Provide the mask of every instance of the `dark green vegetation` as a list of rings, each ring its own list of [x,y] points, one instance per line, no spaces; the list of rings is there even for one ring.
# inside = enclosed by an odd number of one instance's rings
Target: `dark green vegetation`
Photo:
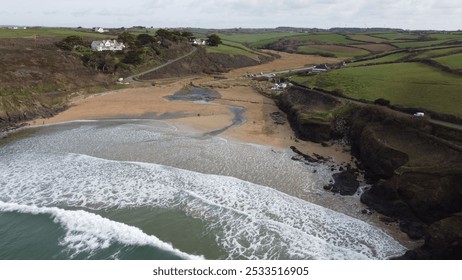
[[[146,67],[151,67],[160,64],[166,60],[176,56],[191,49],[188,42],[192,35],[190,32],[171,31],[164,29],[158,29],[154,35],[143,33],[137,33],[133,34],[126,31],[117,35],[117,40],[124,43],[126,47],[123,51],[107,51],[97,52],[92,50],[90,46],[91,42],[82,40],[83,38],[76,36],[69,36],[56,43],[59,48],[66,51],[71,51],[80,56],[86,66],[108,73],[114,74],[125,75],[139,68]],[[174,50],[172,56],[171,51]]]

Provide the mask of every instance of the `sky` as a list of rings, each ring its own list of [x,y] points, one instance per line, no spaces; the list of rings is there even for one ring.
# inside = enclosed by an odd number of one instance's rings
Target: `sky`
[[[12,0],[0,8],[0,25],[81,27],[129,27],[133,26],[162,27],[241,28],[271,28],[282,26],[317,28],[346,27],[381,27],[417,30],[462,30],[462,2],[458,0],[278,0],[221,0],[217,1],[207,0],[113,0],[109,1],[97,0]]]

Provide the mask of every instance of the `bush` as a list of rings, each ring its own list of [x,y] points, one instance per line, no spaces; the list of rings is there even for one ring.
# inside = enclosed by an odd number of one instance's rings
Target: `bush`
[[[82,38],[78,36],[72,35],[73,36],[69,36],[58,42],[56,44],[57,47],[63,50],[71,51],[72,50],[78,46],[84,46],[85,44]]]
[[[219,46],[217,45],[222,44],[221,38],[216,34],[212,34],[207,37],[208,39],[208,45],[211,46]]]

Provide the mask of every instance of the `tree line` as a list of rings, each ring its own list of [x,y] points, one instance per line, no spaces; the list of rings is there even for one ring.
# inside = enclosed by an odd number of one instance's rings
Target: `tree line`
[[[91,43],[86,41],[81,37],[73,35],[67,37],[56,43],[57,48],[67,51],[73,51],[79,54],[84,64],[89,67],[108,73],[114,73],[119,70],[128,70],[132,67],[139,65],[145,62],[159,59],[165,49],[168,49],[176,44],[185,43],[194,38],[194,34],[188,31],[183,31],[162,29],[158,29],[154,35],[144,33],[136,35],[129,32],[124,32],[118,35],[117,40],[124,43],[126,47],[123,51],[94,51],[89,47]],[[212,46],[218,46],[221,42],[220,36],[213,34],[208,36],[208,44]]]

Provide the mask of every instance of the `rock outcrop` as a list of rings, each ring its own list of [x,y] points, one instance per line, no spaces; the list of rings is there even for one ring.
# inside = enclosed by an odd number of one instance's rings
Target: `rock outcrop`
[[[322,115],[322,109],[327,114],[340,106],[335,98],[315,91],[297,88],[280,95],[279,105],[287,113],[292,126],[302,138],[317,142],[326,141],[338,136],[339,131],[335,129],[335,123],[341,118],[349,129],[343,131],[350,140],[352,152],[360,161],[366,173],[366,177],[372,186],[362,194],[361,201],[369,207],[399,222],[401,230],[407,233],[409,237],[414,239],[425,238],[425,245],[421,248],[408,252],[401,258],[410,259],[462,259],[462,149],[460,141],[462,132],[432,124],[427,121],[375,105],[361,106],[320,120],[315,117],[300,118],[300,116],[311,116]],[[347,195],[354,193],[354,185],[352,180],[343,180],[348,174],[339,172],[334,179],[335,183],[324,188]]]

